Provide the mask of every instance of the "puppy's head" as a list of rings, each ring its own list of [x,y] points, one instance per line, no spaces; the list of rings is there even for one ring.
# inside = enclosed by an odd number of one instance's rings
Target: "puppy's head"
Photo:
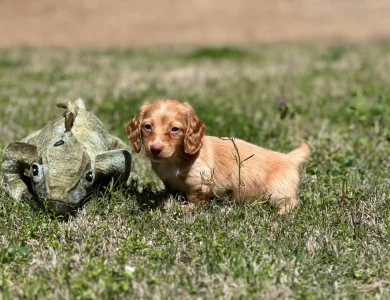
[[[206,128],[204,124],[196,115],[193,109],[189,104],[180,102],[176,100],[166,99],[162,100],[158,100],[152,103],[146,104],[141,107],[138,115],[128,122],[127,127],[127,133],[131,144],[134,150],[138,153],[144,145],[145,154],[153,161],[161,161],[165,159],[180,159],[183,154],[193,155],[199,151],[202,145],[202,139],[205,133]]]

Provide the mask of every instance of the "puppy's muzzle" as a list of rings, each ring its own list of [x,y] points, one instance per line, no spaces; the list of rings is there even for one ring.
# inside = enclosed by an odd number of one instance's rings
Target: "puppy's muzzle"
[[[150,152],[155,156],[157,156],[162,152],[163,148],[162,144],[158,143],[155,143],[150,146]]]

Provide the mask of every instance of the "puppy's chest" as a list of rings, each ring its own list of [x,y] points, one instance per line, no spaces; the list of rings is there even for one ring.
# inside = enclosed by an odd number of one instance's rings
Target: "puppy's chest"
[[[162,164],[153,163],[152,161],[152,168],[154,171],[163,182],[166,185],[170,188],[174,190],[185,192],[186,188],[185,187],[185,180],[187,173],[185,173],[181,172],[177,166],[171,164],[167,164],[161,163]]]

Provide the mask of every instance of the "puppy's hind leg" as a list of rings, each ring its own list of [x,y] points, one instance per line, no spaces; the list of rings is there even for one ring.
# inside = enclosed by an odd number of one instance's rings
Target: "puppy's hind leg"
[[[280,199],[275,203],[277,208],[279,209],[278,214],[281,215],[292,210],[293,208],[297,206],[299,202],[297,198],[295,197],[286,197],[282,199]]]
[[[283,214],[290,211],[298,205],[299,201],[297,197],[297,190],[299,182],[299,174],[295,169],[290,172],[285,172],[280,176],[272,182],[272,184],[269,189],[271,196],[270,202],[279,209],[279,214]]]

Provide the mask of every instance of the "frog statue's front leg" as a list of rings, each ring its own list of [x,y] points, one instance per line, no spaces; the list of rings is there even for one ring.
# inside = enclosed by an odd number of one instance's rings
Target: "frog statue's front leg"
[[[129,151],[125,149],[116,149],[118,150],[113,150],[102,152],[96,156],[95,165],[95,170],[96,182],[99,184],[107,184],[110,180],[114,180],[115,183],[126,182],[130,174],[131,164],[131,155]]]
[[[4,181],[9,192],[14,199],[25,201],[29,201],[33,199],[33,196],[30,192],[28,187],[30,167],[33,162],[37,159],[37,150],[36,146],[22,142],[15,142],[8,145],[4,150],[3,154],[2,171],[4,175]]]

